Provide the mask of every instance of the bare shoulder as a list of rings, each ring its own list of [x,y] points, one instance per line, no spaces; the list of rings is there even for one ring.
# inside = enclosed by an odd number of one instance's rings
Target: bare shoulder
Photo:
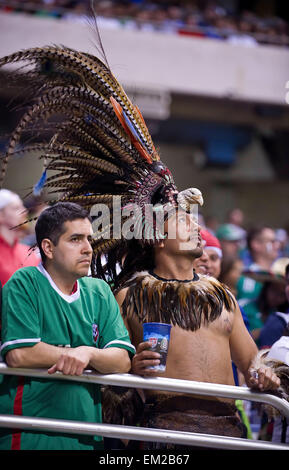
[[[142,340],[143,335],[142,330],[142,325],[138,319],[136,315],[130,314],[125,316],[122,310],[122,306],[128,291],[128,287],[126,287],[118,291],[115,297],[121,311],[125,325],[129,332],[132,343],[137,347],[137,346]]]
[[[126,288],[122,288],[124,289],[119,290],[115,296],[115,298],[119,306],[121,307],[127,294],[128,288],[128,287]]]
[[[223,329],[224,327],[224,332],[231,334],[232,332],[240,327],[240,322],[244,323],[243,322],[243,318],[237,301],[233,294],[231,293],[232,298],[233,302],[230,309],[223,308],[223,310],[221,316],[221,322]]]

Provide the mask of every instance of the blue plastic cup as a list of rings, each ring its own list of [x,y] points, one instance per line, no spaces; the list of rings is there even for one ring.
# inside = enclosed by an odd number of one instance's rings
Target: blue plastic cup
[[[160,364],[155,366],[148,367],[148,369],[152,369],[158,371],[164,372],[166,368],[166,363],[169,344],[170,338],[171,325],[163,323],[152,322],[150,323],[143,323],[143,340],[150,343],[151,347],[149,349],[160,354]]]

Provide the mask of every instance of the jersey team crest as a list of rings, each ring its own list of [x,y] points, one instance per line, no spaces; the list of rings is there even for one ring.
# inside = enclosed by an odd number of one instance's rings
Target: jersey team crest
[[[98,339],[99,335],[98,325],[94,324],[92,325],[93,341],[96,343]]]

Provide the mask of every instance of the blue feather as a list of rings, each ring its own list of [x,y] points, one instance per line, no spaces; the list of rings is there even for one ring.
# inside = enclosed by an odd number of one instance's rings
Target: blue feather
[[[45,184],[47,177],[47,173],[46,169],[45,169],[42,174],[38,182],[34,185],[33,190],[33,194],[36,196],[40,195]]]
[[[142,141],[134,125],[130,120],[124,111],[123,110],[123,115],[125,119],[125,121],[130,130],[136,139],[143,145]]]

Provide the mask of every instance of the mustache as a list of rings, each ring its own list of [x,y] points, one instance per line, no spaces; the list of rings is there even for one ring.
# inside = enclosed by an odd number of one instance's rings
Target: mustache
[[[77,261],[79,262],[83,262],[86,261],[91,262],[92,260],[92,256],[88,257],[86,256],[81,258]]]

